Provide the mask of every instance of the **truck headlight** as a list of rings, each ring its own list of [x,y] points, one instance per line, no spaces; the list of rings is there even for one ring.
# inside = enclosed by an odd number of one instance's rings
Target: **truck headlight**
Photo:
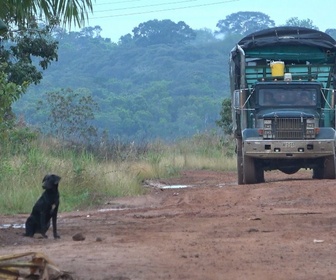
[[[315,120],[313,119],[307,119],[306,122],[306,138],[315,138],[316,133],[317,131],[315,127]]]
[[[272,129],[272,120],[269,120],[265,119],[263,125],[263,138],[273,138]]]

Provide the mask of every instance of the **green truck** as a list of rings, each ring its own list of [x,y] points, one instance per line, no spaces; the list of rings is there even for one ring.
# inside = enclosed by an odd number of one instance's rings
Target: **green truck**
[[[335,140],[335,98],[336,76],[335,71],[336,41],[326,33],[312,29],[299,27],[275,27],[250,34],[239,41],[230,53],[230,80],[232,107],[233,130],[236,143],[238,178],[238,184],[252,184],[264,182],[264,171],[279,170],[287,174],[293,174],[302,169],[312,170],[312,176],[316,179],[335,179],[336,175]]]

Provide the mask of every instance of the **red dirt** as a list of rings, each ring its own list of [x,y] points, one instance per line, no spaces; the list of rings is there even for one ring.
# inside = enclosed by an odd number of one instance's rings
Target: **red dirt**
[[[335,202],[336,190],[334,180],[312,180],[310,171],[301,171],[293,175],[287,175],[276,172],[269,172],[265,174],[266,183],[251,185],[237,185],[236,172],[186,171],[178,178],[150,182],[157,187],[148,187],[148,195],[115,199],[108,202],[99,209],[59,214],[59,232],[61,236],[60,240],[23,237],[23,229],[0,229],[0,255],[33,251],[44,252],[60,269],[72,272],[75,279],[203,279],[335,279],[336,271],[336,232],[336,206]],[[0,216],[0,224],[24,223],[27,215]],[[162,189],[160,184],[173,185],[186,184],[192,187],[181,189]],[[86,237],[84,241],[73,241],[72,236],[80,232]]]

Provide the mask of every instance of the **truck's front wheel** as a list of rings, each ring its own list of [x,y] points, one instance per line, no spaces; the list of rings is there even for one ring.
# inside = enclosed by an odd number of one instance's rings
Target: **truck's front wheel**
[[[336,177],[336,167],[335,160],[336,160],[334,155],[330,156],[328,156],[323,159],[319,166],[314,168],[313,171],[313,178],[316,179],[335,179]]]
[[[243,164],[242,147],[242,139],[239,139],[239,137],[236,141],[236,147],[237,159],[237,163],[238,181],[238,185],[244,184],[243,168]]]
[[[255,166],[256,170],[256,177],[257,183],[261,183],[265,182],[264,175],[264,170],[260,162],[259,162],[255,160],[256,168]]]
[[[326,179],[335,179],[335,156],[333,155],[334,156],[329,156],[324,159],[324,171],[323,178]]]
[[[243,155],[243,178],[244,184],[253,184],[257,183],[257,173],[256,166],[254,158]]]

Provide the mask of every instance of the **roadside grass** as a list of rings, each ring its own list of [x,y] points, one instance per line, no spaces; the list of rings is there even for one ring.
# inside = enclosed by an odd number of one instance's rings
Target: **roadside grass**
[[[223,142],[220,136],[204,134],[170,144],[157,141],[138,148],[133,144],[119,145],[117,155],[115,150],[104,153],[103,158],[99,150],[90,151],[67,146],[52,139],[44,138],[26,142],[22,145],[14,147],[8,143],[0,145],[1,160],[0,165],[0,214],[29,213],[33,205],[43,191],[41,187],[43,177],[48,173],[54,173],[61,176],[60,188],[61,198],[60,211],[70,211],[89,208],[105,202],[108,197],[137,196],[145,193],[146,189],[142,187],[143,181],[147,179],[164,178],[178,176],[182,170],[191,169],[197,170],[205,169],[223,171],[231,171],[236,169],[236,162],[233,149],[233,143],[229,141]]]

